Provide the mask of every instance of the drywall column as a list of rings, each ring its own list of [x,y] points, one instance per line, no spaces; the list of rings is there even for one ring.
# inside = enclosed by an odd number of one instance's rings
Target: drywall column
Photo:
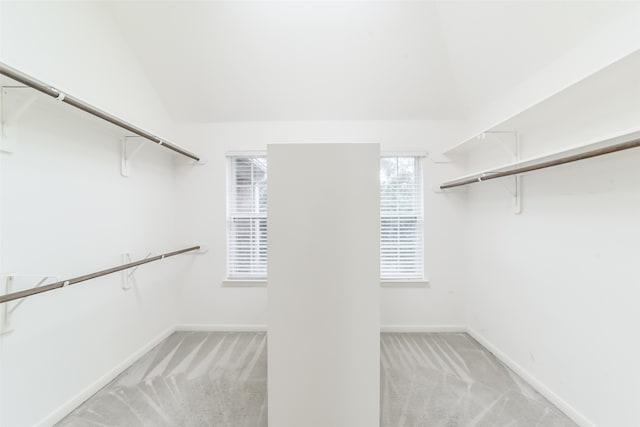
[[[380,352],[379,239],[379,144],[276,144],[268,146],[268,397],[269,425],[283,427],[379,427]]]

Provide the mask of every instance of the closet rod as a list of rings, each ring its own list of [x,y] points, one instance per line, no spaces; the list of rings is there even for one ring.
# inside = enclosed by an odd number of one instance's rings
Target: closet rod
[[[516,167],[502,171],[488,171],[477,176],[457,181],[448,182],[441,185],[439,189],[446,189],[475,183],[508,176],[517,175],[528,172],[556,166],[608,154],[629,149],[640,147],[640,138],[622,143],[616,144],[606,147],[592,150],[581,153],[568,156],[558,159],[541,162],[526,166]]]
[[[166,253],[156,256],[129,263],[93,273],[57,282],[51,284],[16,292],[0,296],[0,303],[6,303],[14,300],[49,291],[89,280],[117,272],[148,263],[185,253],[198,250],[202,247],[194,246],[188,248]]]
[[[81,100],[63,92],[1,62],[0,63],[0,74],[1,74],[37,90],[60,101],[64,102],[97,117],[113,124],[134,134],[149,140],[161,146],[194,160],[199,161],[200,159],[197,155],[186,150],[179,146],[169,142],[113,115],[97,108]]]

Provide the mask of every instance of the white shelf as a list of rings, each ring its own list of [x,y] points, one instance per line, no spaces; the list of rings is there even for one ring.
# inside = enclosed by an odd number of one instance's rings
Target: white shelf
[[[551,152],[517,161],[512,162],[488,169],[458,177],[442,183],[444,185],[455,183],[459,181],[483,177],[484,175],[501,172],[517,168],[525,167],[544,162],[555,160],[566,157],[630,141],[635,140],[640,138],[640,127],[627,133],[602,140],[565,149],[559,151]]]
[[[558,118],[576,114],[593,105],[594,102],[616,102],[620,94],[613,94],[608,90],[622,80],[630,82],[636,82],[640,73],[640,52],[628,56],[614,63],[609,66],[582,79],[521,111],[515,113],[496,123],[480,132],[476,132],[445,150],[442,155],[458,155],[463,154],[474,148],[481,146],[484,142],[478,137],[487,132],[519,132],[523,128],[536,124],[543,125]],[[628,96],[634,96],[634,91],[630,90]]]

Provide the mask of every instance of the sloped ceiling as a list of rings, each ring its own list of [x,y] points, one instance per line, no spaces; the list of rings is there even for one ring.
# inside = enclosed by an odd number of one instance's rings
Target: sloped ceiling
[[[106,5],[173,118],[180,123],[226,121],[463,119],[538,70],[554,61],[638,4],[621,2],[529,2],[513,1],[495,2],[473,1],[446,2],[386,1],[319,2],[227,1],[143,1],[137,2],[110,2]]]

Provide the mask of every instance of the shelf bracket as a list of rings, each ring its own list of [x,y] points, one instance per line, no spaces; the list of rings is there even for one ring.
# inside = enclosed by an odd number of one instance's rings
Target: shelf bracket
[[[427,157],[432,163],[437,164],[444,164],[453,163],[453,160],[448,156],[444,154],[434,153],[430,153]]]
[[[122,289],[126,291],[132,288],[132,286],[136,284],[134,275],[139,266],[135,266],[127,270],[122,270]],[[125,252],[121,254],[122,256],[122,264],[127,264],[132,262],[131,256],[129,252]],[[200,248],[194,253],[201,254],[205,254],[208,252],[209,248],[208,244],[199,244]],[[152,256],[158,255],[156,252],[149,252],[144,258],[145,260]]]
[[[513,213],[517,215],[521,214],[522,210],[521,197],[522,199],[522,177],[517,175],[513,176],[512,184],[513,188],[512,194],[513,200]],[[519,134],[515,131],[510,132],[513,136],[512,149],[512,153],[515,161],[520,160],[520,141]]]
[[[11,86],[9,87],[2,87],[0,91],[0,108],[1,124],[0,151],[13,154],[16,150],[18,137],[17,133],[17,123],[20,119],[28,110],[38,98],[38,94],[34,92],[29,94],[29,96],[25,99],[15,108],[9,108],[7,98],[11,90],[18,89],[26,89],[27,87],[16,86],[16,87]]]
[[[502,147],[506,149],[510,154],[514,156],[518,156],[518,151],[517,142],[519,138],[517,131],[505,130],[497,130],[493,131],[486,131],[477,136],[476,138],[482,141],[486,140],[486,136],[492,136],[496,140],[502,144]],[[511,141],[506,141],[500,136],[507,135],[512,137]]]
[[[521,176],[514,176],[513,179],[499,179],[499,180],[505,189],[513,199],[513,214],[519,214],[522,212],[521,201]]]
[[[126,291],[132,288],[135,283],[135,279],[134,275],[139,266],[137,266],[127,270],[122,270],[122,289]],[[122,263],[127,264],[132,262],[132,260],[129,252],[122,253]],[[147,259],[153,255],[150,251],[143,259]]]
[[[133,159],[142,149],[149,141],[139,136],[124,136],[121,142],[121,175],[124,177],[129,177],[130,164]]]
[[[514,161],[520,160],[520,141],[518,131],[489,131],[484,134],[492,134],[496,140],[500,142],[502,147],[512,155]],[[517,175],[512,178],[501,179],[499,180],[513,199],[513,203],[512,206],[514,215],[520,214],[522,211],[521,196],[522,198],[522,187],[521,183],[522,177]],[[511,136],[511,141],[505,141],[502,137],[503,135],[507,135]]]
[[[0,278],[4,278],[2,283],[3,295],[10,294],[13,290],[13,285],[16,278],[39,278],[40,280],[32,287],[36,288],[44,285],[47,280],[52,279],[55,281],[59,281],[59,276],[53,275],[29,275],[8,274],[4,275],[0,275]],[[8,303],[0,305],[0,335],[6,334],[12,332],[13,328],[11,322],[12,315],[19,306],[24,303],[25,299],[24,298],[12,304]]]

